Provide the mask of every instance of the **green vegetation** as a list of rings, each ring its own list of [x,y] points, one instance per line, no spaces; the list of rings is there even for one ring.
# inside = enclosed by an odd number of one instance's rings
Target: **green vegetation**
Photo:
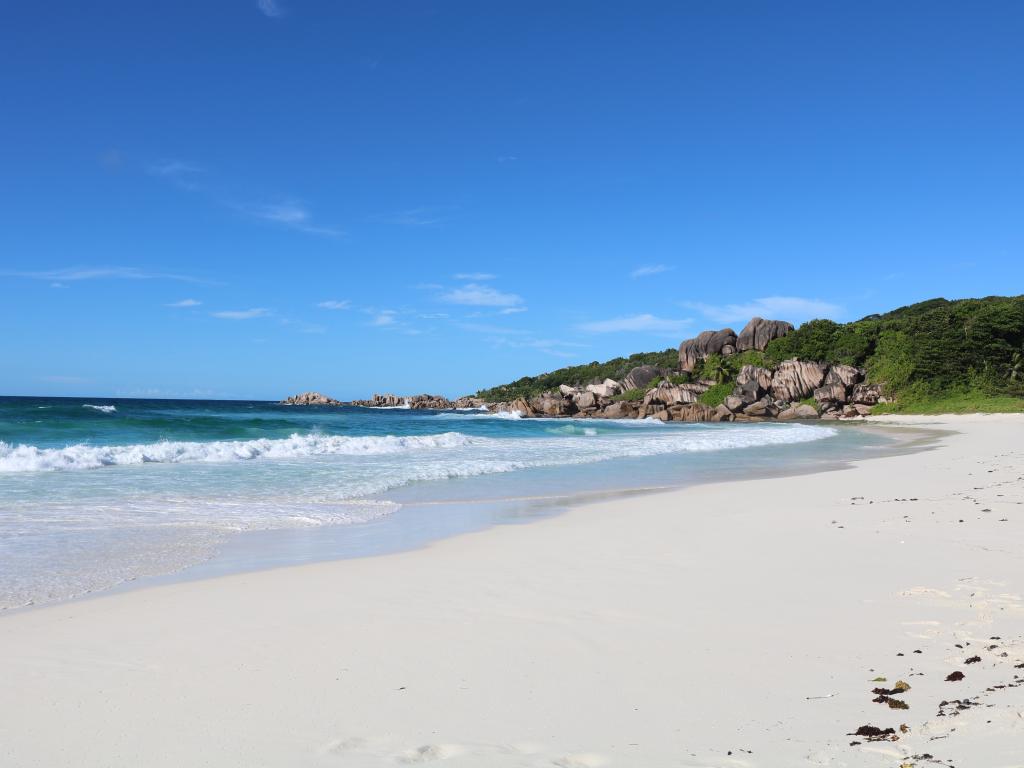
[[[810,321],[785,337],[771,341],[766,351],[766,358],[773,363],[792,357],[809,360],[865,366],[869,380],[885,383],[889,394],[898,395],[913,386],[926,386],[931,392],[944,392],[973,387],[988,394],[1024,395],[1024,388],[1016,385],[1024,373],[1024,365],[1018,356],[1024,351],[1024,296],[957,300],[934,299],[844,324],[823,320]]]
[[[639,353],[626,358],[621,357],[602,363],[595,361],[585,365],[573,366],[534,376],[526,376],[514,382],[477,392],[477,396],[489,401],[509,401],[519,397],[532,397],[546,391],[555,390],[562,384],[574,386],[582,386],[609,378],[620,380],[633,368],[643,365],[651,365],[672,370],[678,368],[678,354],[676,349],[671,348],[661,352]]]
[[[938,414],[983,412],[988,413],[1009,413],[1024,412],[1024,398],[1010,395],[994,395],[976,390],[965,389],[942,393],[916,393],[912,390],[901,394],[896,401],[877,405],[872,410],[872,414],[892,414],[896,413],[933,415]]]
[[[722,404],[727,396],[731,393],[734,385],[732,379],[727,380],[729,381],[719,382],[712,386],[698,397],[698,402],[708,406],[715,407]]]
[[[701,367],[701,377],[712,380],[719,385],[729,382],[736,376],[732,366],[726,357],[714,353],[707,356],[703,361]]]
[[[876,412],[932,413],[968,411],[1024,411],[1024,296],[956,300],[934,299],[843,324],[827,320],[811,320],[786,336],[772,341],[764,352],[750,351],[727,357],[712,354],[690,374],[675,373],[666,378],[675,385],[711,378],[716,384],[700,401],[715,406],[727,395],[741,367],[746,364],[771,366],[790,357],[864,367],[868,381],[885,384],[885,394],[896,401],[876,407]],[[489,400],[509,400],[519,397],[531,397],[564,384],[579,386],[609,378],[620,380],[634,367],[646,364],[676,370],[678,362],[675,348],[661,352],[643,353],[599,363],[570,367],[478,392],[479,396]],[[620,394],[619,399],[637,399],[637,393]]]

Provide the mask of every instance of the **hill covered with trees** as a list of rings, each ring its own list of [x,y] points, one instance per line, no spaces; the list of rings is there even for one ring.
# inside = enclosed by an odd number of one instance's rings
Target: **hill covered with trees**
[[[762,352],[752,350],[729,356],[709,355],[690,374],[678,373],[678,353],[673,349],[564,368],[477,392],[478,396],[493,402],[532,397],[566,384],[580,386],[610,378],[620,380],[634,367],[647,364],[668,370],[668,377],[676,381],[714,379],[724,393],[744,364],[773,366],[790,358],[864,368],[868,382],[881,384],[890,403],[878,406],[879,410],[917,412],[980,410],[1024,410],[1024,296],[954,300],[932,299],[844,324],[822,319],[809,321],[782,337],[772,340]]]

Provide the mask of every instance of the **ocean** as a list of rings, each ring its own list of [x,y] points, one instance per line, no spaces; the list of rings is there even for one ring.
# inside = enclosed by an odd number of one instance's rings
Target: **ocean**
[[[575,502],[598,496],[765,474],[809,472],[891,448],[893,439],[882,431],[821,423],[691,424],[634,421],[525,419],[483,412],[283,406],[270,402],[0,397],[0,610],[60,600],[174,574],[195,575],[392,551],[495,524],[519,522],[555,512]]]

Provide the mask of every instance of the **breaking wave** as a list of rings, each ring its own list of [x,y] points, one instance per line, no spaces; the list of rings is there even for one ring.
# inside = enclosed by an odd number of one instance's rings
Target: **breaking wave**
[[[460,433],[448,432],[443,434],[422,436],[367,436],[295,435],[282,439],[260,439],[241,441],[188,442],[166,441],[148,444],[103,446],[80,444],[59,448],[40,448],[29,445],[13,445],[0,441],[0,472],[42,471],[96,469],[110,466],[155,463],[219,462],[244,461],[262,458],[281,459],[328,455],[368,455],[391,454],[434,448],[451,448],[466,445],[473,439]]]
[[[679,453],[713,451],[808,442],[834,436],[835,429],[800,425],[782,425],[718,428],[690,428],[656,430],[648,434],[600,435],[590,426],[563,423],[557,431],[565,430],[565,437],[496,439],[449,432],[434,435],[384,436],[293,435],[287,438],[234,441],[191,442],[165,441],[147,444],[105,446],[78,444],[56,449],[0,442],[0,472],[19,472],[98,469],[104,467],[158,463],[234,462],[262,459],[296,459],[321,456],[365,456],[402,455],[402,475],[419,462],[443,457],[444,467],[433,466],[427,477],[463,477],[535,467],[590,463],[626,456],[639,457]]]
[[[112,405],[102,405],[84,404],[82,407],[106,413],[112,413],[116,412],[116,406]]]

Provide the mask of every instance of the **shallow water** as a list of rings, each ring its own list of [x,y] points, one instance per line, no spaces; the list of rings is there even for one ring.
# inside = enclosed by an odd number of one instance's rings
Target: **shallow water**
[[[868,455],[890,444],[884,433],[820,424],[665,424],[655,421],[519,419],[481,413],[286,406],[260,402],[0,398],[0,609],[65,599],[142,578],[171,573],[206,562],[197,574],[403,549],[448,535],[548,513],[580,495],[682,485],[712,479],[770,473],[811,471],[824,465]]]

